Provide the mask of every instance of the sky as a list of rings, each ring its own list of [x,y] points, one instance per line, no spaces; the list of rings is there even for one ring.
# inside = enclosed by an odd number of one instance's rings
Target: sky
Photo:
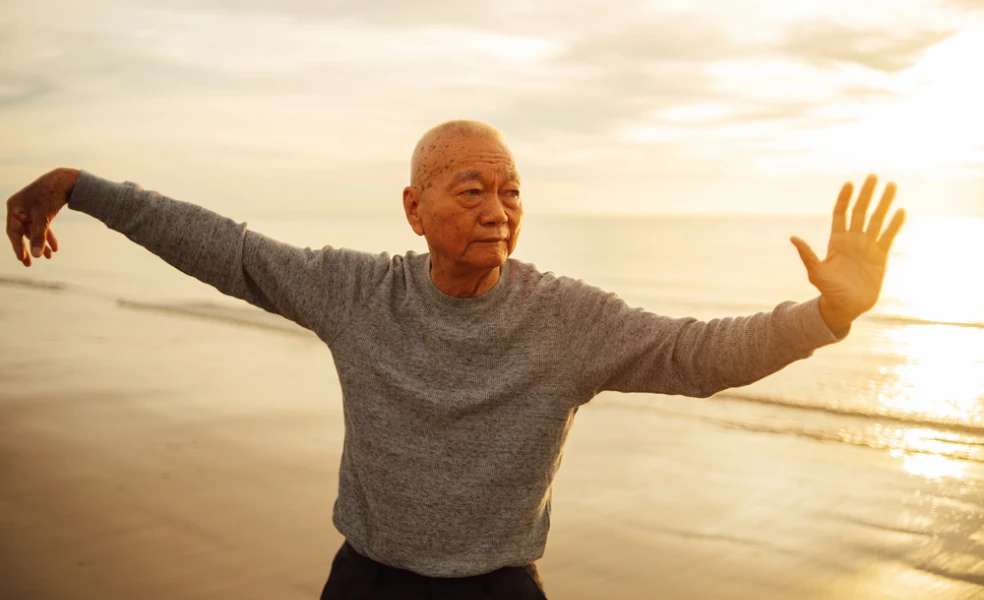
[[[537,2],[295,0],[51,1],[5,0],[0,21],[0,194],[5,197],[57,165],[76,167],[240,217],[401,214],[400,193],[409,180],[409,156],[418,137],[433,124],[458,117],[485,120],[503,132],[518,162],[527,213],[829,213],[841,183],[875,173],[899,183],[898,204],[913,213],[984,215],[984,30],[984,0],[678,1],[541,0]]]

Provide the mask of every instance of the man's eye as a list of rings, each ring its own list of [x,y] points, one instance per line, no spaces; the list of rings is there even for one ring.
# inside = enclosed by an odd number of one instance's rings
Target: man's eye
[[[510,206],[514,205],[518,206],[521,201],[520,198],[520,190],[505,190],[501,193],[504,194],[504,201],[508,203]]]
[[[477,196],[481,194],[481,190],[475,189],[469,189],[462,191],[461,194],[468,196]]]

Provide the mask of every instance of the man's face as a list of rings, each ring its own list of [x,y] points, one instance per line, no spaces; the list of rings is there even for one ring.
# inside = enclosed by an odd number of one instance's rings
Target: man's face
[[[516,247],[523,213],[519,179],[511,154],[501,141],[490,136],[454,136],[437,140],[431,151],[428,172],[420,179],[422,192],[415,187],[407,188],[404,198],[411,224],[417,233],[425,236],[433,260],[441,260],[445,269],[462,274],[501,266]],[[407,194],[417,195],[413,216],[407,202]]]

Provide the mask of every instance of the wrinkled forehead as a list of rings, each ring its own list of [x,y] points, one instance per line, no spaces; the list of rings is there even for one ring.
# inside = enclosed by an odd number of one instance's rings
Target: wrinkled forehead
[[[457,170],[451,169],[445,178],[449,186],[472,181],[486,183],[494,181],[501,185],[502,184],[520,183],[520,177],[518,171],[505,165],[488,165],[484,168],[475,168],[476,164],[468,164]]]
[[[430,179],[447,179],[476,178],[480,176],[519,180],[519,175],[511,152],[502,140],[492,136],[466,136],[460,135],[443,137],[431,141],[429,146],[422,148],[421,174]]]

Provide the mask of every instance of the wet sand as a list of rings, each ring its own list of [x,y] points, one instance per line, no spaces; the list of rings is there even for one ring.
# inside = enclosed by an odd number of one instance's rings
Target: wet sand
[[[0,359],[0,599],[317,598],[341,538],[330,522],[342,438],[341,399],[329,352],[314,338],[125,310],[101,301],[6,289],[0,320],[5,333]],[[959,476],[927,477],[907,471],[904,459],[884,452],[793,437],[719,428],[702,422],[621,408],[628,397],[600,397],[579,412],[554,491],[552,531],[540,569],[552,599],[653,598],[776,598],[967,599],[984,597],[984,472],[969,462]]]

